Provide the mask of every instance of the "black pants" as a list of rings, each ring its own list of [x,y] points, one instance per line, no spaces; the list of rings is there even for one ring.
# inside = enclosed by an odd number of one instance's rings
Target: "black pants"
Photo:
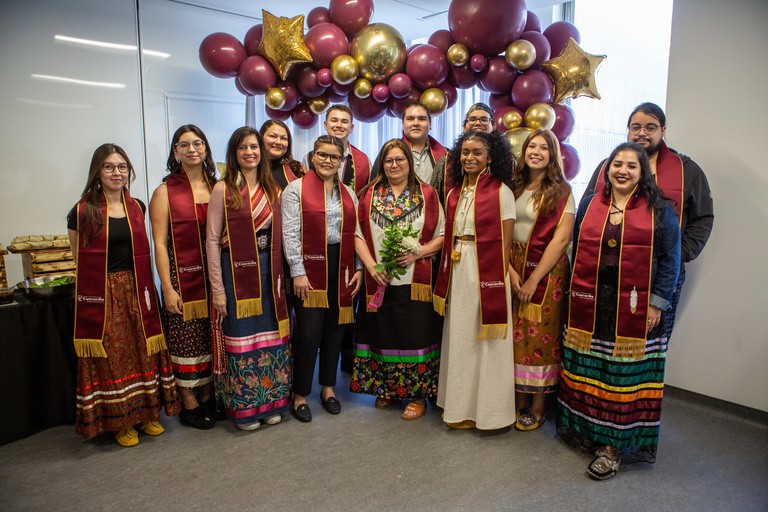
[[[327,245],[328,291],[329,308],[307,308],[296,298],[295,305],[296,326],[292,339],[294,362],[293,391],[296,395],[306,396],[311,393],[315,362],[319,351],[320,359],[318,381],[321,386],[334,386],[336,382],[337,370],[345,326],[339,324],[338,289],[339,244]]]

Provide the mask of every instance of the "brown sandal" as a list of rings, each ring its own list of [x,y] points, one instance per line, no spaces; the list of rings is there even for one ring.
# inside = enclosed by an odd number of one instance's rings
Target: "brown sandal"
[[[412,421],[420,419],[424,415],[426,408],[426,401],[411,401],[406,407],[402,413],[401,418],[406,421]]]
[[[375,401],[375,408],[380,409],[386,408],[390,406],[392,402],[392,400],[393,399],[382,396],[378,396]]]

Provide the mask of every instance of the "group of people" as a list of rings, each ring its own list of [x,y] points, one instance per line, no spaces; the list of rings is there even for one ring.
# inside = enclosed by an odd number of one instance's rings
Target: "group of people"
[[[611,478],[622,461],[654,461],[659,428],[665,355],[684,274],[683,263],[695,259],[707,241],[713,220],[712,201],[703,171],[687,157],[668,148],[662,139],[667,124],[662,109],[648,102],[637,107],[628,120],[628,138],[597,169],[578,208],[563,172],[558,140],[550,130],[534,130],[523,144],[520,160],[515,162],[506,139],[495,130],[492,109],[479,102],[465,116],[463,131],[450,151],[430,136],[431,115],[416,102],[403,111],[403,138],[386,141],[372,164],[366,155],[348,142],[354,126],[350,109],[336,104],[326,113],[325,130],[303,162],[293,159],[291,133],[283,122],[269,119],[261,128],[239,127],[228,142],[224,175],[218,180],[206,135],[195,125],[182,125],[173,135],[165,180],[154,192],[149,207],[161,302],[154,287],[144,203],[130,197],[128,185],[135,171],[123,149],[106,143],[93,154],[87,185],[67,220],[77,266],[75,346],[78,357],[77,432],[88,438],[110,431],[121,446],[136,446],[141,432],[161,435],[160,409],[192,428],[207,429],[226,418],[245,431],[279,423],[289,410],[301,423],[313,420],[309,402],[317,359],[321,406],[331,415],[342,412],[335,390],[338,363],[351,374],[350,391],[374,396],[376,409],[401,405],[403,420],[418,420],[434,399],[448,428],[535,430],[546,421],[546,396],[557,394],[557,431],[565,440],[594,454],[586,472],[595,479]],[[398,272],[384,265],[392,253]]]

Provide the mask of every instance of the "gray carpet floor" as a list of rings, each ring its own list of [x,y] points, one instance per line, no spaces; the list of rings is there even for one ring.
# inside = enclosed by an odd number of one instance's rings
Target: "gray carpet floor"
[[[308,425],[286,416],[280,424],[245,433],[224,421],[208,432],[181,426],[176,418],[163,418],[166,434],[153,438],[142,434],[137,448],[120,448],[109,435],[83,442],[71,426],[56,427],[0,447],[0,511],[278,511],[406,511],[507,511],[583,511],[620,510],[624,511],[768,511],[768,415],[667,388],[657,462],[652,465],[640,463],[622,467],[618,475],[607,482],[593,482],[584,473],[590,458],[569,448],[556,437],[553,420],[536,431],[523,433],[512,430],[494,433],[449,430],[442,424],[438,408],[430,407],[422,420],[410,422],[400,420],[400,409],[375,410],[372,397],[355,395],[343,391],[349,380],[343,375],[336,389],[344,410],[334,417],[321,409],[316,391],[309,401],[315,418]]]

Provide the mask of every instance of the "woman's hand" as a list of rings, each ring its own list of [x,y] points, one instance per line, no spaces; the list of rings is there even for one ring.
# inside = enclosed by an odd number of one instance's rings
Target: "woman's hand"
[[[371,265],[367,265],[366,269],[377,284],[381,286],[386,286],[389,281],[389,277],[386,273],[378,272],[373,264]]]
[[[307,299],[309,294],[309,291],[313,289],[311,286],[307,276],[305,275],[293,277],[293,287],[294,293],[299,299],[303,301]]]
[[[360,290],[363,279],[363,272],[361,268],[355,272],[353,276],[349,281],[348,286],[354,286],[351,296],[354,298]]]
[[[653,306],[649,306],[648,310],[647,319],[647,327],[648,333],[659,324],[661,316],[661,310]]]
[[[179,294],[173,289],[169,289],[167,292],[163,289],[163,300],[165,308],[171,313],[176,314],[183,314],[183,303]],[[226,302],[225,305],[226,308]]]
[[[225,293],[219,293],[213,295],[213,306],[218,314],[219,322],[221,322],[223,318],[227,316],[227,301]]]
[[[404,268],[406,268],[410,265],[415,263],[420,257],[421,250],[420,248],[419,254],[408,251],[401,255],[396,258],[398,265]]]
[[[519,294],[521,287],[521,279],[519,275],[513,267],[512,265],[508,265],[509,270],[510,280],[513,292],[517,295]]]
[[[522,285],[517,292],[518,299],[522,302],[526,303],[530,302],[533,294],[534,294],[539,283],[537,282],[533,282],[533,280],[529,278],[526,282],[522,284]]]

